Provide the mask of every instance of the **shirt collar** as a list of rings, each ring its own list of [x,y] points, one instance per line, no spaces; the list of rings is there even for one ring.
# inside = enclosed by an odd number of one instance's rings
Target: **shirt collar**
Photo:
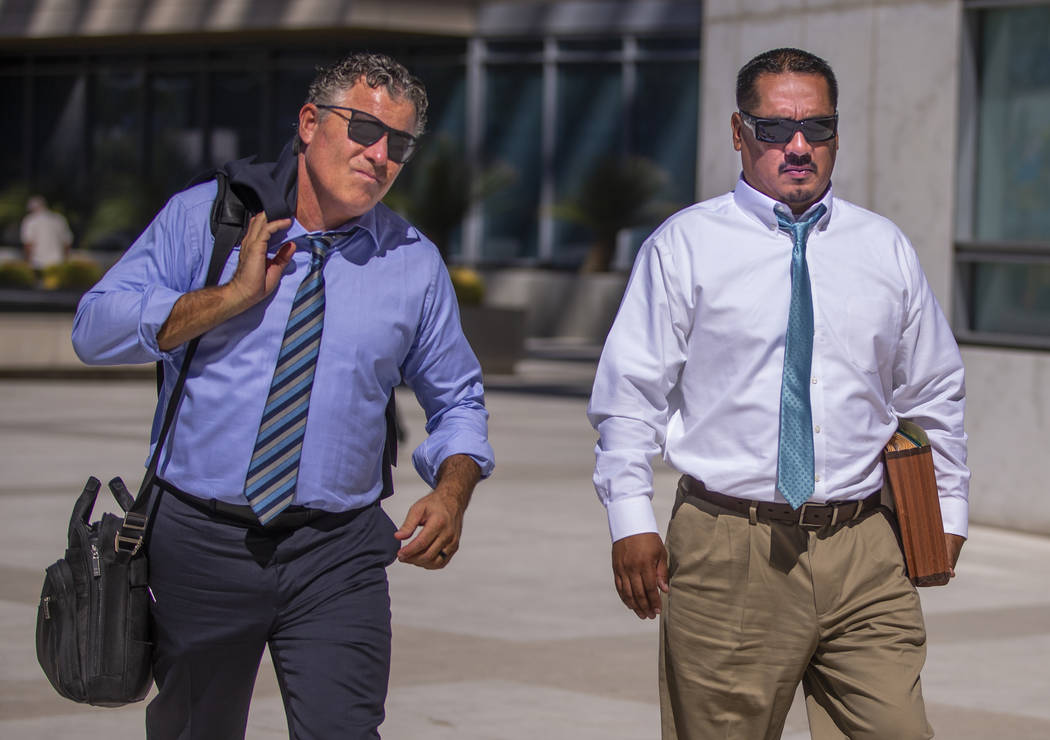
[[[375,249],[378,249],[379,244],[376,211],[375,206],[364,214],[348,221],[336,228],[323,233],[335,234],[342,233],[350,234],[356,228],[369,236]],[[285,234],[280,243],[286,242],[307,234],[323,232],[310,232],[305,229],[298,219],[294,219],[292,225]],[[352,243],[352,240],[337,239],[335,243],[338,250],[342,250]]]
[[[741,173],[736,187],[733,192],[735,204],[744,214],[758,222],[765,228],[771,231],[778,231],[779,227],[776,211],[780,210],[791,216],[790,208],[753,188],[746,182]],[[815,226],[819,230],[826,229],[830,221],[833,203],[832,188],[830,184],[823,197],[812,205],[800,218],[804,217],[821,203],[828,209]]]

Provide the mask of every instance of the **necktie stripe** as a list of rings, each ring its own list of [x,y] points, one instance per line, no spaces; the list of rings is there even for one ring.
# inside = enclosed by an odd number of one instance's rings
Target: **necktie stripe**
[[[289,472],[283,477],[269,480],[265,488],[261,488],[255,493],[249,496],[249,502],[253,509],[265,509],[276,500],[287,495],[294,497],[294,488],[297,482],[297,466],[293,466]]]
[[[309,363],[315,361],[319,350],[319,342],[307,344],[305,347],[298,348],[298,352],[277,368],[277,372],[274,377],[273,386],[275,389],[283,385],[302,369],[305,363]]]
[[[274,501],[266,507],[261,507],[259,517],[261,523],[265,525],[277,515],[285,508],[293,502],[294,498],[294,492],[282,499]]]
[[[296,423],[300,417],[305,417],[309,404],[309,394],[302,393],[292,398],[276,413],[265,419],[260,426],[260,432],[257,439],[257,449],[262,447],[277,435],[281,434],[287,427]]]
[[[284,492],[297,476],[298,459],[289,460],[281,467],[271,470],[266,474],[262,476],[251,486],[245,490],[252,505],[263,505],[274,496]]]
[[[255,459],[256,465],[246,481],[250,484],[264,468],[262,466],[268,465],[270,460],[275,456],[295,447],[298,441],[297,434],[305,424],[306,414],[301,414],[290,427],[281,429],[279,434],[270,439],[262,446],[258,448],[258,452]]]
[[[330,251],[331,239],[329,235],[297,238],[297,245],[308,242],[312,255],[309,270],[297,289],[292,304],[260,423],[260,427],[245,481],[245,495],[262,524],[266,525],[295,499],[299,467],[307,422],[312,385],[320,348],[325,304],[323,266]]]
[[[294,384],[287,384],[278,390],[278,394],[271,401],[269,406],[264,411],[263,420],[263,426],[268,426],[275,417],[279,417],[289,405],[296,402],[308,392],[311,386],[312,378],[300,376],[294,379]]]
[[[277,367],[281,366],[289,356],[295,354],[303,343],[320,337],[322,328],[323,305],[312,317],[311,321],[301,326],[289,326],[289,335],[285,337],[279,357]]]
[[[294,308],[289,317],[288,326],[293,332],[305,323],[315,318],[324,311],[325,303],[323,293],[319,293],[312,296],[311,300],[306,301]]]

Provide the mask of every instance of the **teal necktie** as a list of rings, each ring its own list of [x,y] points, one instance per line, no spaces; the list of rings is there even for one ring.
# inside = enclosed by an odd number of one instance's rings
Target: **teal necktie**
[[[777,217],[781,230],[791,233],[794,242],[791,265],[791,293],[788,323],[785,338],[784,364],[781,397],[777,481],[777,488],[791,506],[796,510],[813,495],[814,487],[814,457],[812,415],[810,400],[810,381],[814,328],[812,297],[808,268],[805,255],[806,239],[811,229],[827,211],[822,203],[805,220],[793,221],[778,212]]]
[[[298,246],[308,245],[312,255],[310,268],[295,295],[260,425],[259,431],[246,478],[245,494],[260,523],[265,525],[291,504],[295,497],[299,465],[313,380],[322,332],[325,303],[323,267],[335,238],[346,234],[322,234],[295,239]]]

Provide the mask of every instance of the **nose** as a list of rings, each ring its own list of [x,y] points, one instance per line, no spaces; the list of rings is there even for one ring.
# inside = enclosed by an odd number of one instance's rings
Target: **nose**
[[[804,136],[801,130],[795,132],[791,139],[785,145],[785,152],[800,156],[812,153],[812,147],[810,143]]]
[[[366,157],[371,161],[377,164],[383,164],[387,162],[388,158],[388,134],[384,132],[380,139],[367,147],[364,152]]]

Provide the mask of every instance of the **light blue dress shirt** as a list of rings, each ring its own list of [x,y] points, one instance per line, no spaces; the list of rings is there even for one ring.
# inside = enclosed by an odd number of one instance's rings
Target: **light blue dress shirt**
[[[412,454],[413,463],[424,481],[434,486],[439,465],[452,454],[471,455],[486,477],[493,468],[494,453],[489,445],[480,366],[461,330],[456,300],[446,268],[434,244],[404,220],[381,204],[339,229],[359,228],[348,238],[339,241],[325,266],[326,314],[300,466],[296,504],[331,511],[357,508],[374,502],[382,491],[382,453],[386,430],[384,412],[390,391],[403,380],[414,391],[427,416],[427,437]],[[245,477],[293,297],[310,264],[309,250],[298,250],[275,291],[267,299],[203,335],[188,376],[183,397],[159,466],[159,475],[178,488],[198,496],[243,505]],[[119,261],[81,301],[74,321],[73,344],[79,357],[88,364],[165,363],[165,381],[153,423],[151,450],[156,443],[167,401],[178,376],[185,346],[163,353],[155,337],[181,295],[203,287],[213,241],[208,222],[216,188],[214,180],[175,195]],[[270,252],[307,231],[297,221],[270,241]],[[234,248],[219,283],[229,281],[239,260],[239,247]]]

